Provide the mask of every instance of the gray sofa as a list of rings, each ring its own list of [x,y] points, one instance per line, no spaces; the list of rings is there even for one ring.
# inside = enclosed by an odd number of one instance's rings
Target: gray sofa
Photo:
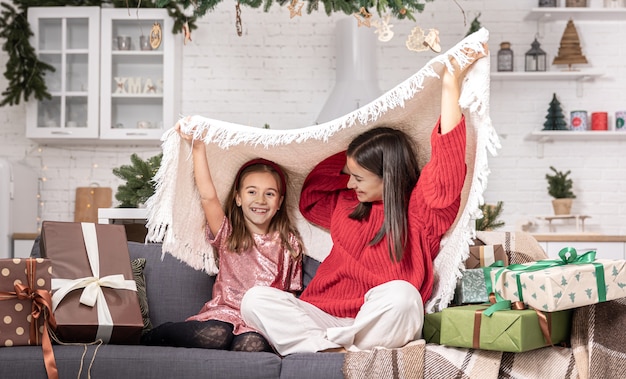
[[[93,379],[120,378],[218,378],[240,379],[263,378],[296,378],[300,379],[342,378],[343,353],[317,353],[295,354],[283,357],[270,353],[253,353],[185,348],[117,345],[88,346],[83,358],[84,345],[54,345],[54,351],[60,379],[86,377],[89,369]],[[181,321],[197,312],[210,297],[214,278],[203,273],[196,271],[167,254],[161,260],[161,246],[157,244],[148,244],[129,242],[130,259],[146,258],[145,274],[150,320],[155,326],[168,321]],[[0,347],[0,379],[21,379],[46,378],[41,346],[17,346],[13,347]],[[305,257],[304,264],[304,282],[308,284],[318,265],[315,260]],[[31,256],[39,256],[39,246],[36,241]]]

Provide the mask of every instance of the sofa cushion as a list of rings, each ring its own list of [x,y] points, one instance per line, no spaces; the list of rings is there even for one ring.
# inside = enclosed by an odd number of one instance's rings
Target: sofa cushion
[[[297,354],[291,354],[283,357],[280,378],[285,379],[290,379],[294,378],[303,379],[316,379],[320,378],[329,379],[343,379],[342,370],[345,354],[341,353],[299,353]]]
[[[88,370],[91,378],[150,378],[224,378],[235,379],[268,378],[275,379],[280,377],[281,365],[281,358],[273,353],[257,352],[238,352],[192,348],[186,348],[120,345],[89,345],[83,356],[83,345],[69,346],[54,345],[54,352],[60,378],[77,378],[82,364],[82,372],[79,378],[88,378]],[[45,378],[46,376],[41,346],[18,346],[16,347],[0,347],[0,378],[22,379]]]
[[[129,241],[128,246],[131,259],[146,258],[144,273],[146,281],[146,290],[151,323],[156,326],[168,321],[184,321],[187,317],[197,314],[204,304],[212,295],[212,288],[214,281],[214,277],[194,269],[175,258],[170,254],[163,254],[161,244],[143,243]]]
[[[143,325],[142,334],[147,332],[153,328],[149,315],[149,306],[147,298],[146,287],[146,283],[145,279],[144,270],[146,262],[146,258],[139,258],[131,260],[131,266],[133,274],[133,277],[136,283],[138,299],[143,321]]]

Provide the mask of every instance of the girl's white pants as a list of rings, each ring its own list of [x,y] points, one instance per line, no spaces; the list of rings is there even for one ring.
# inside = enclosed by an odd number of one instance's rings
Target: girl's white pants
[[[253,287],[244,295],[241,306],[241,311],[243,318],[247,324],[257,329],[268,338],[280,355],[286,355],[299,352],[313,352],[342,347],[350,351],[369,350],[375,347],[398,348],[413,340],[421,337],[424,315],[422,298],[417,289],[407,281],[394,280],[370,289],[365,295],[364,303],[355,318],[341,318],[328,314],[311,304],[296,298],[293,294],[269,287]]]

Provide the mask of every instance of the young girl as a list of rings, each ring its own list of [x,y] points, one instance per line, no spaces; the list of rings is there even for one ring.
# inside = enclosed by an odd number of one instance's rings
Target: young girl
[[[346,152],[329,157],[313,169],[304,183],[300,201],[300,211],[307,220],[329,230],[333,241],[332,249],[299,299],[275,289],[255,287],[247,292],[241,304],[244,320],[267,336],[281,355],[298,352],[368,350],[377,346],[397,348],[420,336],[423,323],[423,303],[429,299],[434,281],[433,262],[439,251],[441,238],[454,222],[460,206],[460,198],[466,172],[465,159],[466,134],[464,117],[459,106],[461,83],[469,64],[462,68],[453,60],[454,72],[445,70],[442,79],[441,116],[431,135],[432,157],[420,173],[412,143],[406,134],[388,127],[379,127],[365,132],[350,143]],[[466,56],[471,63],[487,54],[485,45],[485,52],[465,51]]]
[[[214,186],[206,156],[205,144],[200,141],[192,141],[192,136],[181,131],[181,126],[178,122],[175,127],[183,139],[191,142],[194,168],[194,176],[207,222],[207,237],[219,254],[219,272],[214,283],[212,299],[206,303],[197,315],[190,317],[184,322],[166,323],[154,329],[142,338],[143,344],[245,351],[272,351],[271,346],[263,336],[243,321],[240,312],[241,299],[246,291],[253,286],[271,286],[281,291],[296,292],[302,289],[301,251],[302,247],[301,237],[291,223],[286,207],[282,207],[285,196],[287,179],[283,169],[273,162],[260,158],[249,161],[239,169],[223,209]]]

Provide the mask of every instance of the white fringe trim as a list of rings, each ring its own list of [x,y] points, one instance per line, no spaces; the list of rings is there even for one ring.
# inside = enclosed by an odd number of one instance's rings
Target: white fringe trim
[[[180,120],[182,131],[194,134],[194,139],[224,150],[235,149],[238,153],[258,147],[271,151],[283,146],[318,140],[325,147],[339,133],[355,126],[366,127],[376,122],[382,116],[395,109],[404,108],[407,101],[414,98],[423,89],[427,78],[440,78],[436,68],[445,65],[452,70],[449,59],[453,56],[462,67],[469,62],[462,51],[466,48],[481,50],[490,36],[485,28],[467,37],[447,52],[432,59],[419,71],[374,101],[344,116],[322,124],[297,129],[285,130],[262,129],[198,116]],[[162,137],[163,158],[161,166],[155,177],[156,191],[146,204],[148,212],[148,233],[146,241],[163,242],[163,251],[171,254],[194,268],[212,274],[218,273],[213,249],[207,243],[204,233],[204,216],[199,205],[199,198],[193,182],[193,172],[188,144],[182,140],[174,130],[170,129]],[[447,233],[441,243],[441,250],[434,262],[436,278],[432,296],[426,305],[426,311],[431,312],[443,309],[452,299],[457,279],[461,274],[461,266],[469,253],[469,243],[475,234],[474,221],[480,214],[478,206],[484,203],[483,195],[489,173],[487,151],[494,155],[501,144],[489,118],[489,59],[480,59],[468,72],[465,79],[459,104],[467,111],[469,124],[476,128],[477,141],[475,165],[469,197],[455,228]],[[316,252],[306,251],[317,260]]]

